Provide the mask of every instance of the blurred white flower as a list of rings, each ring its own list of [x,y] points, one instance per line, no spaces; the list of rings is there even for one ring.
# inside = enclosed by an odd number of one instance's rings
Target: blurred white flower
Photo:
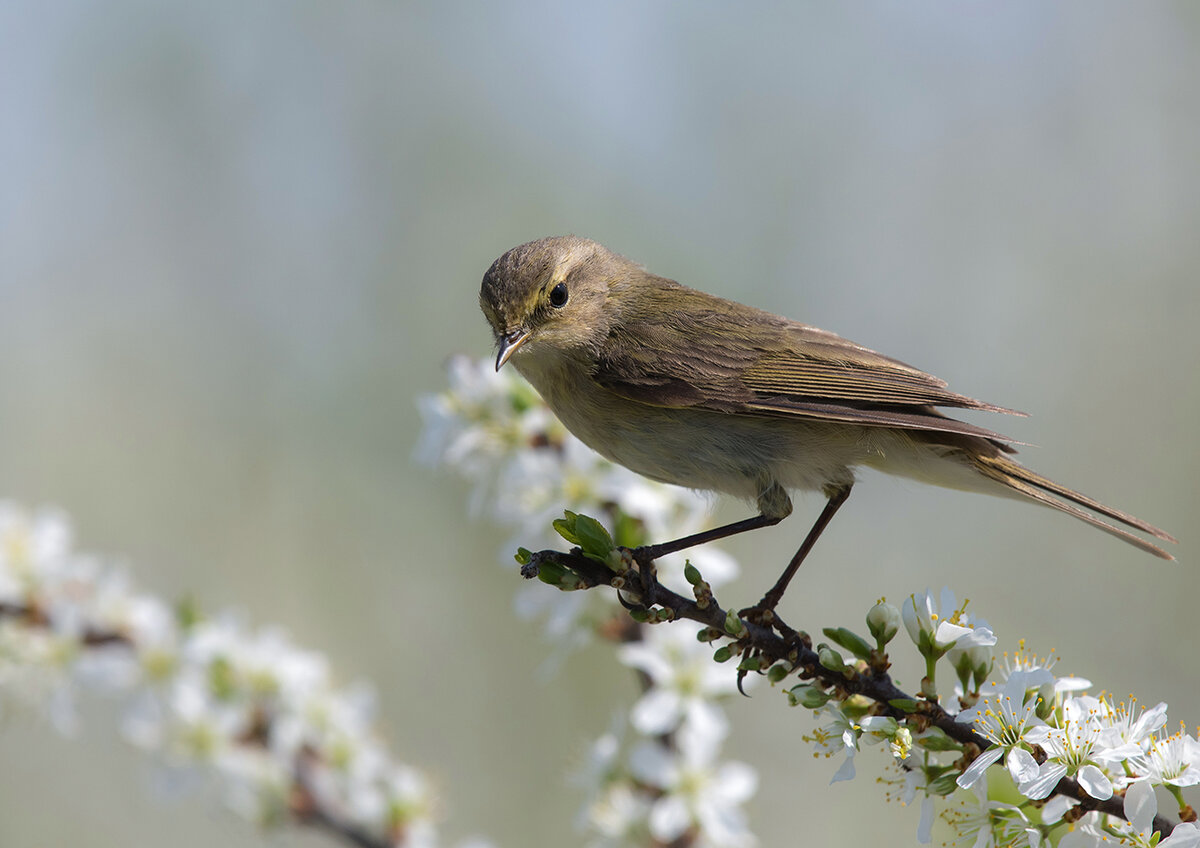
[[[588,843],[594,846],[625,846],[631,844],[643,844],[649,840],[649,819],[652,803],[650,796],[629,782],[622,781],[612,783],[585,804],[581,821],[584,826],[595,831],[602,838]]]
[[[650,832],[660,842],[669,843],[683,835],[692,826],[698,827],[704,844],[733,848],[755,845],[756,841],[749,830],[741,805],[753,795],[757,787],[757,774],[749,765],[736,762],[714,763],[715,748],[686,729],[678,735],[676,752],[649,740],[636,747],[629,763],[635,776],[649,785],[661,789],[662,795],[653,802],[649,817]]]
[[[0,501],[0,602],[21,602],[43,582],[49,580],[60,580],[64,568],[71,561],[67,555],[71,549],[72,537],[70,526],[65,516],[60,511],[44,509],[32,514],[10,501]]]
[[[292,772],[277,760],[265,755],[261,750],[244,746],[231,746],[223,749],[214,759],[214,767],[220,778],[225,802],[237,815],[262,826],[277,825],[288,818],[288,797],[293,781]]]
[[[642,734],[653,735],[668,733],[686,723],[706,738],[719,740],[726,733],[727,721],[713,700],[736,693],[736,678],[728,669],[712,661],[712,647],[695,639],[695,627],[689,621],[656,625],[646,630],[643,640],[623,645],[617,654],[621,662],[646,674],[651,685],[632,708],[630,716],[633,727]]]
[[[395,764],[386,773],[384,785],[389,831],[403,835],[401,843],[405,848],[432,848],[436,843],[434,820],[436,801],[432,788],[423,774],[408,766]]]
[[[206,619],[181,615],[160,599],[138,591],[127,572],[70,550],[70,529],[60,512],[42,512],[31,515],[8,502],[0,503],[0,705],[31,704],[40,707],[63,733],[76,728],[74,703],[77,691],[119,692],[129,699],[121,729],[128,740],[174,767],[164,778],[187,772],[214,778],[227,804],[240,815],[268,826],[290,819],[297,791],[306,790],[328,819],[403,848],[431,848],[435,843],[436,795],[420,772],[394,760],[374,731],[373,699],[365,687],[336,688],[324,656],[298,647],[277,627],[253,629],[229,613]]]

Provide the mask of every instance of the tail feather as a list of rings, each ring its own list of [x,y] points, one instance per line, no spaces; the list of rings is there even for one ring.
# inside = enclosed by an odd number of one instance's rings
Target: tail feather
[[[1165,541],[1176,543],[1176,539],[1164,531],[1131,515],[1112,508],[1048,479],[1002,455],[987,456],[976,454],[970,460],[983,475],[1037,502],[1059,510],[1115,536],[1132,545],[1166,560],[1176,559],[1169,552],[1121,528],[1106,522],[1079,507],[1084,507],[1116,521]]]

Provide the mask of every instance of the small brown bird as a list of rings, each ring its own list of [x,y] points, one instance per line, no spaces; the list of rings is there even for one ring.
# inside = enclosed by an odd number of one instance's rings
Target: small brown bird
[[[1025,499],[1064,512],[1163,559],[1174,558],[1161,548],[1093,513],[1171,543],[1177,540],[1158,528],[1043,477],[1013,460],[1011,441],[995,432],[945,416],[937,406],[1023,415],[949,391],[944,381],[825,331],[686,287],[656,275],[591,240],[569,236],[537,240],[512,249],[495,261],[483,277],[479,302],[498,344],[497,370],[510,360],[573,434],[605,457],[655,480],[735,495],[756,502],[759,516],[650,548],[653,557],[783,520],[792,510],[788,489],[822,490],[829,502],[782,577],[757,608],[773,609],[793,573],[852,488],[856,467],[865,466],[945,487]]]

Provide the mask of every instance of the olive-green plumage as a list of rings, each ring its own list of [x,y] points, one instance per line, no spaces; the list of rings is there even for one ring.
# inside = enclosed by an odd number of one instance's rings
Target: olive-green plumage
[[[498,340],[497,369],[510,360],[575,435],[606,457],[656,480],[733,494],[756,502],[762,515],[776,521],[791,512],[789,488],[848,492],[858,465],[949,487],[1024,498],[1061,510],[1162,558],[1172,558],[1165,550],[1084,510],[1090,510],[1163,540],[1175,541],[1162,530],[1043,478],[1011,459],[1011,440],[983,428],[947,417],[936,406],[1022,414],[954,393],[940,379],[820,329],[692,289],[653,274],[595,242],[570,236],[538,240],[512,249],[496,260],[483,278],[479,302]]]

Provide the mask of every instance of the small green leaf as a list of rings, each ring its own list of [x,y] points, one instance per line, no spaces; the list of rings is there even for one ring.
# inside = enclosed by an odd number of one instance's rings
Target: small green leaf
[[[564,539],[572,544],[577,545],[581,543],[575,529],[576,525],[577,514],[569,510],[564,510],[564,518],[560,519],[555,519],[552,523],[553,527]]]
[[[714,653],[713,656],[714,661],[721,663],[728,661],[733,655],[733,651],[732,647],[728,645],[720,646]]]
[[[896,709],[906,713],[917,713],[919,701],[912,699],[893,699],[888,701],[889,705]]]
[[[687,581],[690,585],[695,586],[704,581],[699,571],[690,561],[686,561],[684,574]]]
[[[589,557],[605,561],[614,547],[613,541],[607,530],[595,519],[589,516],[580,514],[575,518],[574,531],[583,553]]]
[[[524,547],[519,547],[514,558],[521,565],[527,565],[532,561],[533,553]]]

